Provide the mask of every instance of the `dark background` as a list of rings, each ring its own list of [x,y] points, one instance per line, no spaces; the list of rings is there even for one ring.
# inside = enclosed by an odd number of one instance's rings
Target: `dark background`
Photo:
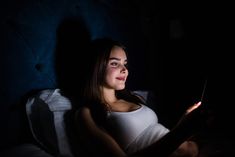
[[[90,56],[86,51],[88,42],[92,39],[103,37],[110,37],[120,41],[126,46],[129,55],[130,73],[127,87],[132,90],[148,90],[154,93],[156,102],[154,106],[161,122],[171,129],[188,106],[200,100],[205,80],[208,80],[203,104],[216,116],[216,122],[209,133],[220,135],[225,139],[234,139],[232,126],[233,122],[233,89],[234,82],[233,71],[233,54],[232,41],[233,19],[231,5],[227,4],[184,2],[168,2],[162,3],[151,0],[121,0],[117,1],[109,0],[73,0],[67,1],[59,0],[55,1],[37,0],[33,1],[27,0],[9,0],[0,2],[0,16],[1,20],[0,33],[0,101],[1,112],[0,116],[1,132],[1,148],[17,144],[23,141],[25,136],[28,132],[24,115],[24,101],[30,92],[47,88],[62,88],[76,103],[86,64],[86,58]]]

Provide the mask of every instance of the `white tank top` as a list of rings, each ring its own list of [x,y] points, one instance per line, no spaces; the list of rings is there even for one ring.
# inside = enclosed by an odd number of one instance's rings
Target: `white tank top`
[[[147,146],[158,140],[162,137],[167,133],[169,132],[169,129],[168,129],[159,123],[158,122],[158,118],[154,111],[145,105],[140,105],[142,106],[138,109],[133,111],[127,112],[112,112],[108,113],[108,123],[112,128],[112,133],[115,138],[123,149],[129,154],[134,152]]]

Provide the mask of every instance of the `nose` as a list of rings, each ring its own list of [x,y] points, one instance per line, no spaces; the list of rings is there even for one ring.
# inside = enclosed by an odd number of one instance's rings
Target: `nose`
[[[127,71],[127,67],[124,65],[122,65],[121,68],[121,72],[124,73]]]

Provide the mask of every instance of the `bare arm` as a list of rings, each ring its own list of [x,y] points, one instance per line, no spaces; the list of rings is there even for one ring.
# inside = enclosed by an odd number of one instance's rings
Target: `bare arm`
[[[99,145],[98,147],[104,150],[101,150],[101,152],[103,151],[107,152],[114,157],[122,157],[126,156],[125,152],[124,152],[114,139],[105,131],[98,127],[91,116],[90,109],[85,107],[81,109],[79,116],[77,114],[76,118],[78,122],[77,121],[77,125],[81,125],[78,128],[80,132],[82,129],[82,133],[84,133],[84,134],[83,138],[87,138],[84,140],[90,140],[95,141],[100,144]],[[93,150],[92,146],[87,146],[90,147],[88,150],[92,151]]]
[[[172,157],[197,157],[198,153],[199,153],[198,146],[194,141],[193,141],[188,140],[184,142],[169,156]]]

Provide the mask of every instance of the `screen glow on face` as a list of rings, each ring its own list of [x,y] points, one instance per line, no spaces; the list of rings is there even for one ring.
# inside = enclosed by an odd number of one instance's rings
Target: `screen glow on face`
[[[116,47],[114,48],[113,48],[110,54],[110,57],[107,66],[106,71],[106,75],[105,79],[106,85],[107,87],[112,88],[116,90],[119,90],[125,88],[125,84],[128,74],[127,63],[127,59],[125,51],[121,48],[120,47]]]

